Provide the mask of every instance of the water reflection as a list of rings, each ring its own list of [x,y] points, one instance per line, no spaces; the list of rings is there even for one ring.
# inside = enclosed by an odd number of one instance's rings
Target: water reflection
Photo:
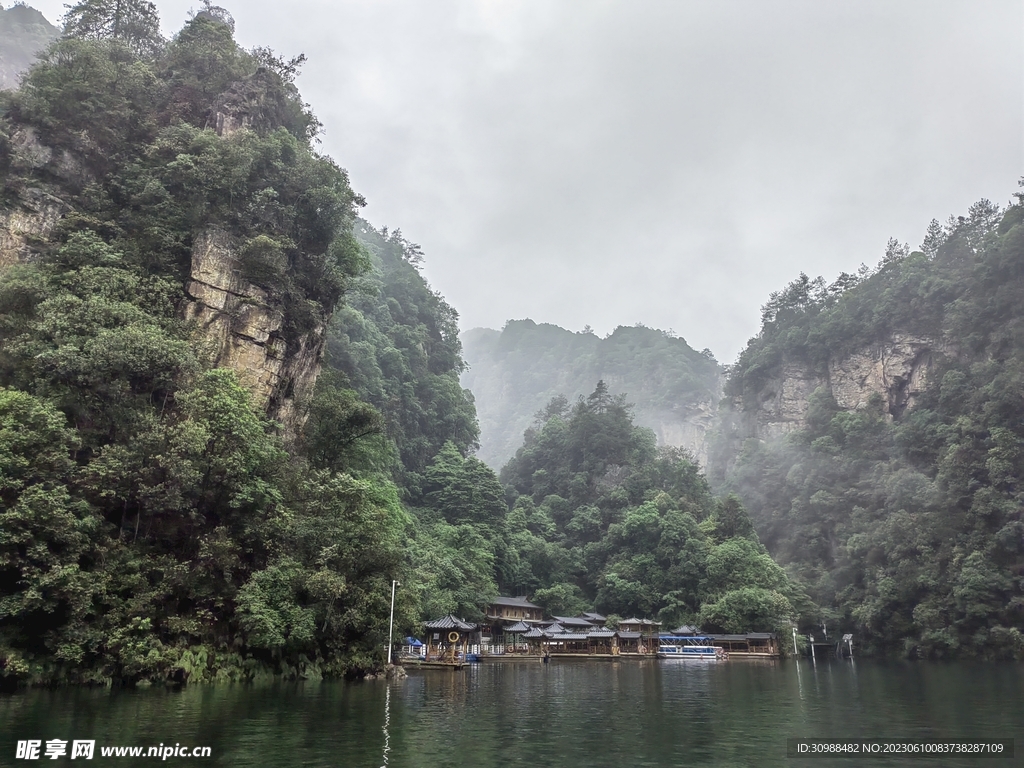
[[[213,746],[214,754],[205,766],[380,766],[384,768],[461,764],[488,766],[585,764],[589,766],[787,766],[785,739],[796,737],[907,738],[1016,738],[1024,749],[1019,713],[1024,710],[1024,667],[977,664],[888,664],[829,660],[759,664],[731,660],[727,663],[629,661],[483,664],[458,672],[447,670],[415,672],[405,681],[195,687],[176,692],[87,690],[33,691],[0,698],[0,765],[13,764],[17,739],[97,739],[97,745],[179,743]],[[973,761],[943,761],[943,765],[975,765]]]
[[[390,682],[387,682],[385,691],[384,722],[382,728],[384,739],[383,756],[381,768],[387,768],[388,764],[388,755],[390,751],[390,737],[389,733],[390,719],[390,699],[391,687]]]

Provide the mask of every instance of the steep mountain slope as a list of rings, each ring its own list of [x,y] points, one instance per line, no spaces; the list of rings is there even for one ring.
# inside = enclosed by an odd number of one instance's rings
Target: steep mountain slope
[[[468,369],[462,376],[462,385],[473,392],[480,421],[480,457],[492,466],[500,466],[513,455],[536,413],[553,397],[561,394],[572,401],[591,392],[597,381],[602,379],[613,393],[625,393],[633,407],[637,423],[654,430],[660,444],[688,449],[701,463],[707,458],[707,435],[711,428],[719,396],[721,370],[709,352],[697,353],[684,340],[645,326],[620,327],[603,339],[590,332],[576,333],[548,324],[522,320],[508,322],[503,330],[475,329],[465,332],[462,337]]]
[[[856,631],[876,650],[921,655],[1015,656],[1024,652],[1024,342],[1024,210],[1019,201],[1003,211],[984,200],[944,225],[933,221],[920,252],[892,242],[877,270],[842,276],[831,287],[802,275],[764,306],[762,332],[749,343],[727,381],[720,441],[711,455],[715,487],[740,493],[771,553],[807,586],[813,598],[841,624]]]
[[[379,666],[389,583],[404,573],[408,518],[388,471],[327,462],[297,449],[306,415],[303,402],[316,385],[327,319],[367,263],[352,231],[359,199],[341,168],[312,149],[317,123],[293,85],[298,61],[240,49],[226,20],[198,13],[170,42],[162,40],[154,8],[143,0],[115,4],[83,3],[75,8],[100,14],[134,8],[139,25],[112,25],[54,42],[15,92],[0,94],[0,558],[0,684],[251,679],[259,674],[336,675]],[[418,609],[410,598],[399,602],[399,620],[411,624]]]

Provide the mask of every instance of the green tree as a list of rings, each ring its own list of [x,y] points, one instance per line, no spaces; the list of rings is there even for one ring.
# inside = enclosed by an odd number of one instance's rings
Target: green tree
[[[159,30],[159,18],[155,4],[146,0],[84,0],[69,7],[63,19],[64,36],[87,39],[114,40],[122,43],[137,56],[152,56],[160,50],[164,42]]]

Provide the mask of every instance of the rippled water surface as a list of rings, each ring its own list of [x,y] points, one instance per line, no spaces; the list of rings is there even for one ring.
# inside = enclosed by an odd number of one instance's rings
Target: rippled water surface
[[[476,665],[458,673],[444,670],[412,673],[405,681],[192,687],[177,691],[155,690],[124,691],[88,690],[32,691],[0,697],[0,765],[78,765],[80,760],[15,760],[18,739],[96,739],[97,755],[89,765],[154,765],[160,759],[101,758],[98,746],[176,744],[211,746],[213,757],[201,759],[170,758],[166,763],[217,766],[459,766],[557,766],[565,768],[663,766],[977,765],[1024,765],[1024,667],[1018,665],[857,663],[662,662],[649,660],[612,662],[497,663]],[[1016,739],[1017,759],[821,760],[787,759],[786,739],[796,737]]]

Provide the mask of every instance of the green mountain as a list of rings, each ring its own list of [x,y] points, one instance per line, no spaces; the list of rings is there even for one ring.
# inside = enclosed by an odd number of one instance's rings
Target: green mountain
[[[933,221],[919,252],[892,241],[878,269],[842,276],[830,286],[802,275],[764,305],[761,333],[749,342],[726,383],[721,439],[712,453],[713,485],[740,494],[769,550],[836,623],[857,634],[868,650],[917,656],[1012,657],[1024,654],[1024,334],[1024,196],[1004,211],[984,200],[944,224]]]
[[[27,70],[35,60],[38,54],[60,35],[60,30],[45,19],[40,12],[26,5],[15,5],[6,9],[0,6],[0,90],[17,88],[21,74]]]
[[[0,687],[22,683],[247,680],[266,674],[298,676],[341,675],[380,666],[391,580],[405,577],[408,520],[389,466],[344,454],[360,418],[374,415],[371,406],[317,381],[329,317],[370,263],[353,233],[360,199],[337,164],[312,149],[318,125],[293,84],[299,60],[285,61],[266,49],[246,53],[235,43],[226,14],[199,13],[169,41],[162,40],[154,7],[142,0],[113,4],[89,0],[70,9],[71,32],[46,50],[17,91],[0,94],[0,564]],[[308,445],[329,417],[339,419],[337,446]],[[403,596],[397,608],[401,627],[414,625],[419,612],[414,596]],[[112,23],[129,9],[132,24]]]
[[[687,618],[699,611],[710,623],[776,626],[794,612],[795,591],[766,556],[736,503],[715,504],[694,465],[678,453],[658,453],[651,432],[636,427],[620,401],[600,393],[560,415],[557,408],[508,471],[513,492],[473,452],[478,433],[472,397],[459,383],[463,362],[455,312],[418,273],[422,254],[397,231],[376,229],[355,215],[362,202],[339,166],[313,149],[319,124],[293,84],[302,58],[284,60],[267,49],[241,50],[228,12],[207,3],[170,41],[161,37],[155,7],[145,0],[86,0],[68,9],[66,35],[48,46],[17,89],[0,97],[0,688],[23,684],[181,682],[358,675],[382,667],[393,582],[403,582],[395,605],[397,632],[416,631],[422,618],[450,612],[473,618],[498,591],[531,589],[550,606],[595,605]],[[579,461],[550,456],[562,434],[571,446],[604,435]],[[651,542],[669,569],[652,584]],[[657,334],[653,342],[689,353],[682,343]],[[714,362],[695,354],[692,370],[713,370]],[[743,565],[740,577],[722,575],[730,563]]]
[[[562,394],[571,401],[590,393],[598,380],[604,381],[613,393],[626,393],[638,424],[655,430],[659,444],[685,448],[701,462],[706,460],[708,434],[713,425],[720,389],[721,369],[708,351],[696,352],[682,338],[644,326],[620,327],[603,339],[590,332],[575,333],[553,325],[521,320],[508,322],[501,331],[479,328],[465,332],[462,337],[468,369],[462,374],[462,384],[474,394],[480,422],[480,448],[477,455],[491,466],[500,467],[513,456],[525,431],[551,398]]]
[[[512,592],[528,592],[553,615],[572,615],[592,604],[605,614],[658,616],[665,625],[697,622],[708,631],[784,631],[797,613],[814,612],[807,599],[767,554],[742,506],[734,496],[714,501],[703,476],[689,455],[675,448],[657,448],[653,431],[636,425],[623,395],[613,396],[603,381],[595,390],[572,405],[563,397],[555,397],[539,415],[513,459],[502,469],[501,478],[514,502],[506,524],[511,553],[500,566],[502,583]]]

